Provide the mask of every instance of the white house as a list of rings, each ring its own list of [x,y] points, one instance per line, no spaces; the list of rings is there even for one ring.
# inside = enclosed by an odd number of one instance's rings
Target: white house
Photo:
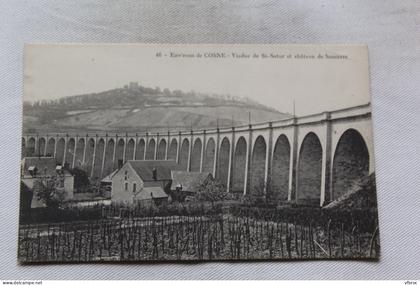
[[[179,169],[179,165],[175,161],[161,160],[138,160],[134,161],[126,161],[123,165],[112,177],[112,185],[111,198],[112,202],[123,203],[130,205],[141,202],[144,203],[148,202],[158,204],[168,200],[172,180],[171,175],[171,170],[175,170]]]

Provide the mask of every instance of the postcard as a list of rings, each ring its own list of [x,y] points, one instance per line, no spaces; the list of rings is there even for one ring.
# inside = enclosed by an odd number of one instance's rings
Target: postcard
[[[369,77],[368,48],[362,45],[303,45],[147,44],[26,44],[24,54],[24,88],[18,261],[22,263],[187,261],[348,259],[377,260],[380,254]]]

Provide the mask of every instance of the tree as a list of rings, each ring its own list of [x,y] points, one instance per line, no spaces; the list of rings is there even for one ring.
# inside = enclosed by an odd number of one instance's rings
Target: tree
[[[171,95],[171,91],[167,88],[166,88],[164,89],[163,90],[163,94],[169,96]]]
[[[90,186],[90,182],[89,177],[86,171],[80,168],[76,167],[72,169],[69,169],[69,171],[74,177],[74,188],[78,190],[80,192],[85,192]]]
[[[199,201],[210,201],[213,206],[214,202],[215,202],[227,200],[232,198],[231,194],[227,192],[226,188],[220,181],[212,179],[206,179],[199,187],[199,188],[196,195],[196,199]]]
[[[279,190],[278,192],[275,188],[274,190],[273,184],[271,179],[268,179],[266,183],[265,184],[266,193],[265,194],[265,201],[267,205],[271,205],[272,206],[277,205],[277,204],[279,200]],[[263,184],[264,186],[264,181]]]
[[[243,201],[246,205],[247,204],[254,206],[260,206],[265,207],[270,206],[274,206],[277,204],[278,200],[278,193],[273,187],[271,180],[266,181],[265,183],[264,179],[260,179],[252,189],[251,193],[246,196]]]
[[[37,195],[37,199],[45,204],[47,208],[52,208],[56,209],[60,207],[64,201],[65,197],[64,184],[64,174],[59,174],[46,178],[41,178],[35,181],[34,182],[34,187],[38,188]]]

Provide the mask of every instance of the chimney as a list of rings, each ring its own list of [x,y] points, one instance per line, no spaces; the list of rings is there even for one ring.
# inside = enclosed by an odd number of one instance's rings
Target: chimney
[[[56,168],[57,175],[58,174],[62,174],[63,172],[63,167],[61,165],[57,165]]]
[[[37,167],[35,166],[30,166],[28,169],[29,172],[32,177],[35,177],[37,174]]]
[[[123,160],[122,159],[118,159],[118,169],[121,169],[123,165]]]
[[[153,178],[153,180],[157,181],[157,169],[155,168],[153,168],[152,172]]]

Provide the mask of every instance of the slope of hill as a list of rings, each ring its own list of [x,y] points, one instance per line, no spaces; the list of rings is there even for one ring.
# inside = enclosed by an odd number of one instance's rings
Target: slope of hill
[[[376,208],[377,206],[376,184],[375,177],[375,173],[374,173],[356,182],[350,190],[345,194],[324,207],[326,209],[335,209],[339,208],[344,209],[355,209]]]
[[[210,95],[192,92],[187,93],[177,90],[173,91],[148,88],[140,86],[135,83],[131,83],[123,88],[119,88],[98,93],[66,97],[51,101],[42,101],[31,104],[24,102],[24,131],[35,132],[64,132],[108,131],[129,132],[180,130],[212,128],[217,126],[222,127],[243,125],[248,124],[249,120],[253,123],[257,123],[280,120],[291,116],[250,100],[224,95]]]

